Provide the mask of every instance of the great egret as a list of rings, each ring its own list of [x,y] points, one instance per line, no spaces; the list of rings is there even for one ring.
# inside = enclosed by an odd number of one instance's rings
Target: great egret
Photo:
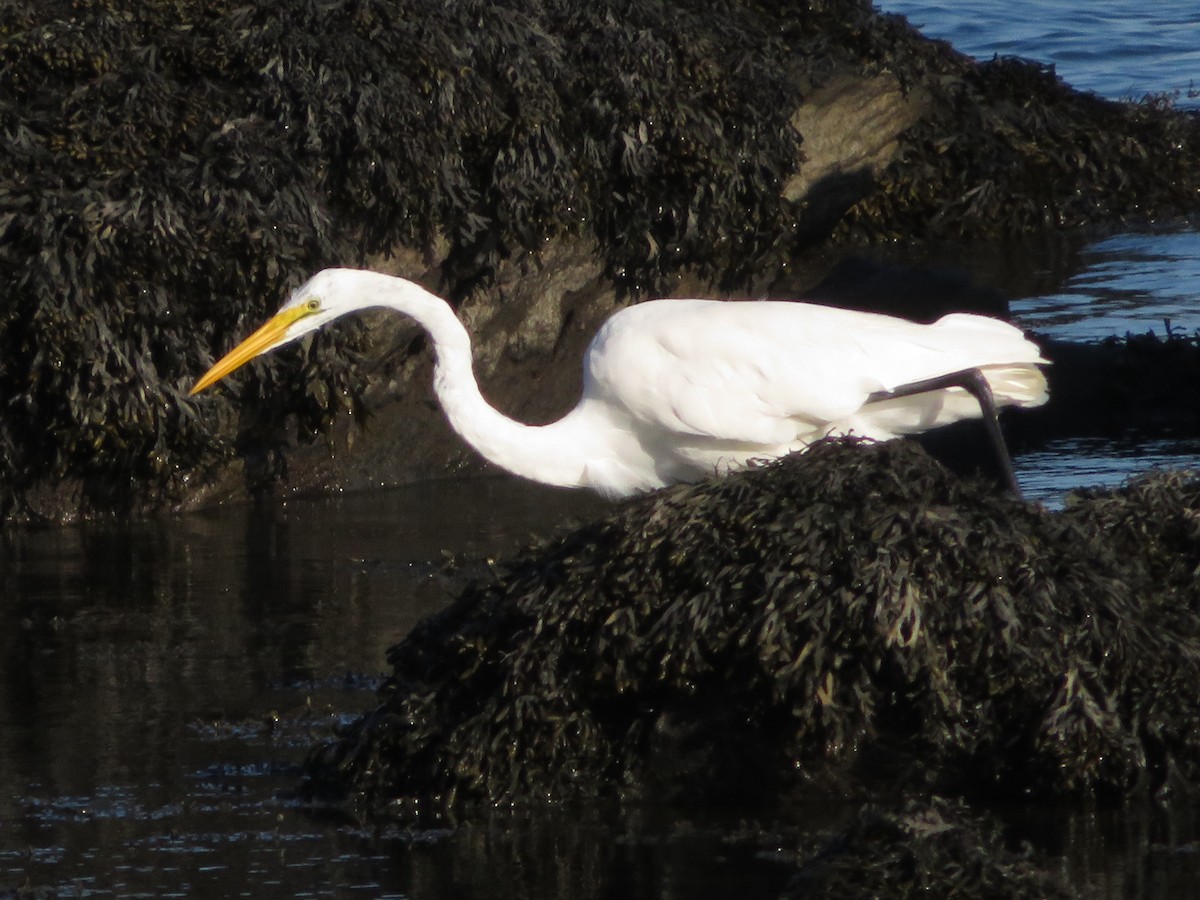
[[[296,290],[277,314],[218,362],[190,390],[195,394],[260,354],[294,340],[344,314],[369,307],[386,307],[412,317],[429,333],[436,356],[434,391],[453,429],[485,458],[516,475],[557,486],[586,486],[608,496],[621,496],[725,473],[754,459],[777,458],[830,434],[853,434],[883,440],[982,415],[1005,463],[995,406],[1037,406],[1048,398],[1039,349],[1011,324],[978,315],[952,313],[929,325],[888,316],[790,301],[653,300],[613,313],[592,340],[585,355],[583,395],[577,406],[559,421],[538,427],[519,423],[497,412],[482,396],[473,372],[470,336],[447,302],[408,280],[369,271],[328,268]],[[1010,486],[1019,492],[1008,465]]]

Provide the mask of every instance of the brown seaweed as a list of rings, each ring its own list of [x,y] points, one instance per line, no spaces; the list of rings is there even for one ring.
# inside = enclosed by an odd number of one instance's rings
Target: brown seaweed
[[[911,801],[895,811],[870,804],[859,810],[847,827],[823,838],[805,840],[796,873],[782,895],[786,898],[909,897],[931,892],[958,897],[1003,900],[1064,898],[1078,895],[1040,866],[1028,846],[1016,851],[1009,848],[999,826],[960,802],[934,797],[927,801]]]
[[[419,626],[390,652],[393,674],[380,693],[380,706],[312,755],[308,784],[315,793],[344,794],[354,808],[382,814],[420,806],[614,794],[692,799],[769,796],[788,790],[852,792],[871,788],[1114,798],[1187,789],[1200,777],[1200,480],[1189,475],[1156,474],[1120,490],[1082,493],[1061,514],[1016,501],[984,483],[954,478],[915,446],[904,443],[859,446],[844,440],[718,482],[666,490],[520,555]]]
[[[488,284],[502,261],[535,256],[556,239],[580,237],[596,248],[606,285],[624,295],[662,289],[686,271],[715,286],[741,285],[835,231],[839,239],[975,235],[1193,210],[1199,184],[1196,120],[1154,104],[1116,104],[1072,93],[1043,68],[1006,60],[979,66],[859,0],[804,4],[639,2],[442,3],[431,0],[278,0],[268,3],[80,0],[3,6],[0,18],[0,268],[8,295],[0,323],[0,514],[26,509],[31,491],[76,484],[81,506],[108,509],[163,502],[236,454],[258,459],[262,479],[278,476],[285,441],[325,435],[340,411],[357,405],[367,384],[355,374],[361,329],[339,328],[246,373],[239,396],[198,405],[184,396],[191,378],[310,272],[328,264],[363,264],[402,252],[428,255],[452,300]],[[807,95],[836,76],[871,78],[887,72],[930,97],[927,116],[904,137],[896,158],[839,225],[825,212],[784,199],[781,187],[803,164],[803,139],[790,120]]]

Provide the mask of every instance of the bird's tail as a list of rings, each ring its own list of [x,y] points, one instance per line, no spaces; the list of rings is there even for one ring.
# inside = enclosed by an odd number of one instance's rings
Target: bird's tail
[[[1037,407],[1048,401],[1048,390],[1046,377],[1037,365],[1027,364],[1012,364],[1008,365],[982,367],[980,370],[986,379],[998,406]]]

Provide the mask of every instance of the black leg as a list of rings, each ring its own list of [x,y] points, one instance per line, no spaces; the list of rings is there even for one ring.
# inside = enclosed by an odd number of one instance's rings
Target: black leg
[[[979,403],[985,427],[1010,491],[1016,498],[1021,499],[1022,495],[999,424],[997,409],[991,389],[980,369],[969,369],[905,385],[893,391],[872,394],[868,402],[899,398],[948,388],[959,387],[969,392]]]

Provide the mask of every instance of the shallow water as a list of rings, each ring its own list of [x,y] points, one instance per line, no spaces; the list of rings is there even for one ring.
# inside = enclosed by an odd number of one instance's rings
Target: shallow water
[[[1075,438],[1055,441],[1038,450],[1021,455],[1013,463],[1027,498],[1042,502],[1051,508],[1060,508],[1067,493],[1073,490],[1098,487],[1117,487],[1133,475],[1160,469],[1200,469],[1200,440],[1145,439],[1132,435],[1124,439]]]
[[[449,596],[442,551],[486,557],[595,504],[591,498],[493,479],[428,485],[373,495],[291,503],[267,510],[233,509],[139,523],[98,523],[55,529],[6,529],[0,551],[4,603],[0,609],[0,773],[0,886],[51,885],[62,895],[160,896],[181,893],[290,896],[347,892],[373,896],[398,879],[386,852],[362,847],[360,839],[299,814],[275,794],[294,785],[293,767],[316,738],[328,736],[335,719],[369,707],[386,648]]]
[[[1010,304],[1012,314],[1025,326],[1049,337],[1078,341],[1099,340],[1114,335],[1155,333],[1165,337],[1168,325],[1173,331],[1193,334],[1200,331],[1200,231],[1182,225],[1178,229],[1119,234],[1085,246],[1079,257],[1081,268],[1061,289],[1044,294],[1017,298]]]
[[[386,649],[420,618],[447,603],[462,565],[485,566],[487,558],[606,508],[595,498],[500,477],[432,483],[371,494],[292,502],[264,509],[233,508],[139,523],[95,523],[55,529],[6,529],[0,549],[0,685],[0,888],[52,888],[57,896],[454,897],[775,897],[788,877],[779,849],[747,823],[785,821],[827,826],[848,810],[825,806],[799,810],[554,809],[537,816],[498,810],[450,829],[374,834],[313,816],[288,799],[302,755],[341,721],[371,707]],[[1128,884],[1155,886],[1200,875],[1200,862],[1174,849],[1198,834],[1188,810],[1130,815],[1052,808],[1009,815],[1016,833],[1059,858],[1064,873],[1112,897],[1127,895]],[[1134,448],[1082,441],[1021,459],[1018,466],[1030,492],[1046,494],[1078,479],[1091,484],[1143,464]]]

